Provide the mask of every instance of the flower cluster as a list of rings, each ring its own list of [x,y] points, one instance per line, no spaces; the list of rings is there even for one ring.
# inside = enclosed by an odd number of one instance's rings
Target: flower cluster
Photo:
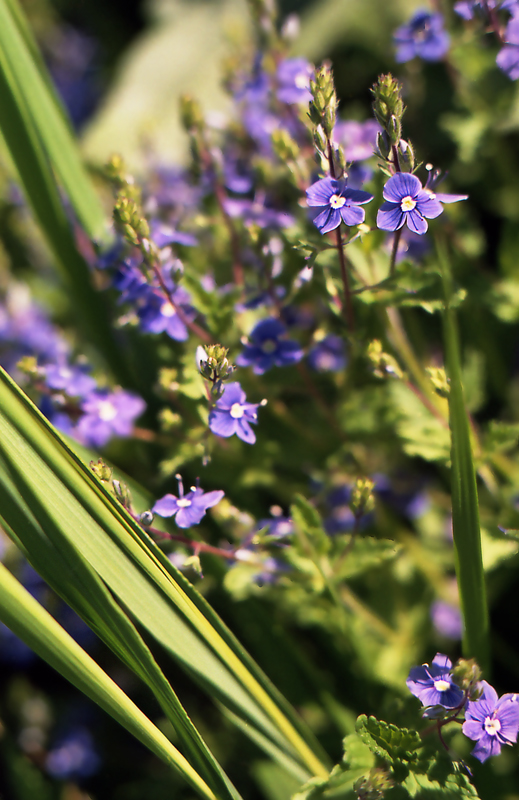
[[[406,682],[409,689],[422,703],[425,708],[424,716],[440,719],[442,710],[446,710],[450,714],[442,720],[441,725],[456,719],[464,711],[463,733],[469,738],[477,742],[472,752],[473,756],[482,762],[494,755],[499,755],[502,746],[516,742],[519,730],[519,694],[506,694],[499,698],[495,689],[484,680],[477,683],[475,689],[461,688],[455,677],[451,660],[445,654],[437,653],[430,665],[426,664],[412,668]]]

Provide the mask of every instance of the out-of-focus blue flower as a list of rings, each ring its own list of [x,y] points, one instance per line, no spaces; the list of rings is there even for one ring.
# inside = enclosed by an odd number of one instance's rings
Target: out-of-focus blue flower
[[[175,228],[159,220],[152,220],[150,227],[151,238],[157,246],[160,249],[172,244],[180,244],[186,246],[196,246],[197,240],[192,234],[176,230]]]
[[[469,738],[478,742],[471,754],[482,763],[491,756],[500,754],[502,745],[510,745],[517,741],[519,726],[519,695],[508,693],[499,698],[495,689],[484,680],[478,685],[483,691],[482,698],[467,703],[462,731]]]
[[[466,199],[466,195],[454,195],[435,193],[430,188],[423,188],[421,182],[416,176],[409,173],[398,173],[390,177],[384,187],[383,196],[385,201],[379,210],[377,216],[377,225],[381,230],[395,231],[407,224],[408,228],[415,233],[422,235],[428,230],[428,224],[426,218],[430,219],[438,217],[443,211],[442,202],[448,203],[460,201]]]
[[[331,535],[351,531],[355,524],[355,517],[349,505],[351,498],[351,489],[348,485],[343,485],[332,490],[327,496],[326,501],[328,506],[331,510],[329,515],[324,519],[324,527],[327,533]]]
[[[377,134],[381,129],[379,123],[374,119],[369,119],[362,123],[354,120],[346,121],[339,121],[336,125],[333,132],[333,140],[343,148],[346,161],[351,162],[363,161],[373,156],[376,144]]]
[[[398,245],[396,259],[396,264],[404,260],[410,260],[417,263],[421,262],[424,257],[431,251],[431,245],[426,235],[421,235],[417,234],[405,227],[400,238]],[[386,241],[386,249],[391,252],[393,247],[394,237],[389,235]]]
[[[461,613],[459,608],[441,600],[437,600],[431,606],[430,612],[433,625],[437,632],[442,636],[446,638],[458,641],[462,638],[463,628]]]
[[[344,341],[341,337],[330,334],[314,346],[310,351],[308,355],[308,361],[309,365],[313,370],[321,372],[337,372],[343,370],[346,366],[348,362],[346,354]]]
[[[343,222],[349,226],[360,224],[365,220],[365,212],[360,206],[369,202],[373,199],[373,195],[361,190],[348,188],[346,179],[336,180],[328,177],[317,181],[306,190],[308,206],[319,211],[313,220],[314,224],[323,235],[337,228]]]
[[[138,315],[141,327],[145,332],[157,334],[164,332],[176,341],[185,341],[188,337],[188,330],[173,304],[160,291],[148,291],[144,300],[138,310]],[[185,317],[191,321],[195,315],[194,309],[189,305],[190,295],[181,287],[177,287],[170,293],[176,305],[181,308]]]
[[[515,15],[519,5],[518,0],[461,0],[454,4],[454,11],[459,15],[466,20],[471,20],[476,15],[487,17],[489,9],[502,10],[506,10]]]
[[[294,217],[289,214],[285,211],[268,207],[265,203],[265,197],[258,195],[252,200],[247,199],[227,198],[224,201],[224,208],[231,218],[241,218],[246,226],[253,224],[261,228],[287,228],[294,224]]]
[[[396,61],[400,63],[408,61],[417,56],[427,61],[437,61],[443,58],[449,49],[449,37],[444,28],[443,16],[421,9],[416,12],[408,23],[398,28],[394,34],[394,42],[397,49],[396,56]]]
[[[80,128],[88,119],[94,110],[100,95],[97,77],[97,42],[91,37],[69,25],[61,25],[52,27],[52,33],[44,41],[45,56],[55,85],[75,127]]]
[[[281,516],[259,520],[256,526],[257,530],[262,530],[267,529],[268,536],[274,539],[283,539],[293,534],[294,532],[294,526],[291,518],[279,515]]]
[[[135,394],[117,388],[113,393],[106,390],[97,390],[82,402],[80,407],[83,414],[76,427],[76,431],[81,441],[96,448],[104,447],[113,436],[127,437],[131,434],[135,421],[143,412],[146,406],[144,400]]]
[[[510,79],[515,80],[519,78],[519,16],[514,16],[508,23],[506,27],[504,36],[505,42],[505,46],[501,49],[496,58],[496,64]]]
[[[297,342],[281,338],[286,334],[286,326],[277,319],[268,318],[257,324],[250,334],[250,343],[245,346],[243,352],[236,358],[236,364],[241,367],[252,366],[255,374],[263,374],[273,366],[283,367],[299,362],[303,356],[303,351]]]
[[[177,497],[172,494],[167,494],[156,502],[151,511],[162,517],[168,517],[175,516],[175,521],[178,527],[187,528],[200,523],[201,519],[205,516],[207,509],[217,504],[224,497],[224,492],[220,490],[205,493],[198,485],[185,494],[181,478],[177,476],[179,488]]]
[[[95,389],[97,384],[95,379],[88,374],[90,370],[89,365],[76,365],[72,366],[67,363],[59,363],[55,364],[48,364],[44,367],[45,377],[45,382],[51,389],[64,392],[71,397],[84,397]]]
[[[53,748],[48,752],[45,762],[46,771],[54,777],[62,780],[81,779],[87,778],[94,774],[99,768],[101,760],[95,749],[93,738],[89,731],[84,728],[74,728],[58,740]]]
[[[278,99],[285,103],[290,104],[309,103],[312,98],[310,90],[310,79],[315,71],[312,65],[303,58],[293,58],[282,61],[278,66],[277,73],[278,88],[277,93]]]
[[[446,655],[437,653],[430,666],[426,664],[414,667],[410,671],[406,684],[412,694],[418,698],[424,706],[435,706],[440,705],[446,708],[456,708],[463,702],[464,696],[462,689],[455,684],[452,678],[452,663]]]
[[[237,381],[226,385],[222,396],[217,402],[209,417],[209,428],[215,434],[226,438],[235,434],[246,443],[255,444],[256,436],[249,424],[257,424],[257,410],[260,404],[253,404],[247,402],[245,393]]]

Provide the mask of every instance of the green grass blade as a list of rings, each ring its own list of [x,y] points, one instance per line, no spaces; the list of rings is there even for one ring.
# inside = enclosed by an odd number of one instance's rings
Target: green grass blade
[[[44,149],[53,167],[56,171],[80,223],[91,238],[99,239],[106,235],[106,219],[104,211],[82,162],[73,132],[44,64],[17,0],[0,0],[0,48],[23,97],[33,122],[40,135]]]
[[[0,373],[0,404],[3,422],[2,446],[12,469],[18,476],[18,487],[35,510],[34,498],[56,522],[62,536],[68,536],[76,548],[134,618],[150,632],[212,695],[271,740],[272,744],[300,763],[309,774],[323,774],[327,771],[312,745],[312,736],[300,733],[304,726],[293,724],[294,713],[285,714],[267,680],[258,680],[259,668],[253,673],[249,669],[241,647],[223,634],[204,613],[203,606],[194,589],[185,592],[174,568],[155,557],[149,538],[144,533],[64,445],[48,423],[4,373]]]
[[[445,309],[443,317],[447,372],[450,384],[449,401],[449,416],[452,440],[451,449],[451,477],[453,534],[456,574],[459,588],[461,608],[464,622],[463,651],[465,658],[475,658],[488,678],[490,657],[489,640],[489,619],[482,556],[477,485],[472,450],[469,420],[465,404],[461,373],[460,347],[455,310],[449,306],[452,293],[452,283],[450,267],[444,247],[440,244],[437,249],[442,271],[445,294]]]
[[[182,755],[124,693],[40,605],[0,562],[0,619],[39,655],[74,685],[108,713],[160,758],[182,775],[199,795],[210,800],[215,800],[215,795]]]

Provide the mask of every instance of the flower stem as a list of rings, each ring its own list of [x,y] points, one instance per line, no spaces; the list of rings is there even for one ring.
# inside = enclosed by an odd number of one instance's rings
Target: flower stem
[[[391,256],[389,273],[392,278],[395,273],[396,262],[398,250],[398,248],[403,230],[403,228],[399,228],[395,233],[393,241]]]

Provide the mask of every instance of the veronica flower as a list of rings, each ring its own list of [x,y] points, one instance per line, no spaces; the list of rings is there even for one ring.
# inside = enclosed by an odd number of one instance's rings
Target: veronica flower
[[[290,365],[300,361],[303,356],[303,351],[297,342],[280,338],[287,332],[284,324],[275,318],[268,318],[257,324],[250,335],[250,343],[246,344],[243,351],[236,360],[237,366],[253,366],[254,374],[263,374],[273,366],[281,367]]]
[[[452,663],[446,655],[437,653],[430,666],[426,664],[411,668],[406,684],[412,694],[418,698],[424,706],[435,706],[440,705],[446,708],[455,708],[463,703],[464,693],[461,688],[454,683],[451,673]]]
[[[306,190],[308,206],[321,210],[313,220],[314,224],[322,234],[328,233],[338,227],[342,222],[350,226],[361,224],[365,218],[365,211],[358,206],[368,203],[374,196],[362,190],[347,188],[347,179],[336,180],[328,177],[317,181]]]
[[[483,680],[479,685],[483,690],[482,697],[476,701],[468,701],[465,713],[465,721],[462,728],[464,734],[477,743],[471,754],[483,763],[490,756],[500,754],[502,745],[516,742],[519,729],[519,694],[505,694],[499,700],[495,689]]]
[[[517,0],[460,0],[454,4],[454,11],[460,16],[466,20],[472,20],[475,14],[483,16],[488,14],[488,9],[503,10],[507,10],[514,14],[518,8],[518,4]]]
[[[392,176],[387,182],[383,191],[383,196],[386,202],[379,209],[377,217],[377,225],[380,229],[388,231],[395,231],[401,228],[406,224],[412,232],[423,235],[429,227],[426,218],[430,219],[438,217],[444,210],[440,202],[451,203],[466,199],[466,195],[456,195],[442,194],[433,192],[429,180],[425,188],[414,174],[400,172]]]
[[[220,490],[205,493],[199,486],[192,487],[188,493],[184,494],[183,480],[177,475],[178,485],[178,497],[172,494],[167,494],[156,502],[151,511],[161,517],[168,517],[175,516],[175,522],[179,528],[188,528],[199,523],[206,513],[207,509],[217,504],[224,497],[224,492]]]
[[[398,28],[394,35],[394,42],[397,48],[396,57],[397,62],[406,62],[417,56],[427,61],[438,61],[447,53],[449,45],[449,37],[443,27],[443,18],[441,14],[435,14],[422,9],[417,11],[408,23]]]
[[[222,397],[216,403],[209,416],[209,428],[215,434],[224,437],[229,437],[235,434],[246,443],[254,444],[257,438],[249,424],[257,424],[257,410],[260,404],[253,404],[247,402],[245,393],[238,382],[226,384]]]
[[[497,56],[496,61],[497,66],[510,78],[513,80],[519,79],[519,16],[514,16],[509,22],[505,30],[504,39],[505,37],[505,45],[500,51]]]
[[[281,62],[277,70],[277,78],[278,86],[277,95],[280,100],[288,104],[308,103],[312,98],[310,90],[310,79],[314,72],[312,65],[303,58],[291,58]]]
[[[81,403],[82,416],[76,429],[81,441],[96,448],[104,446],[114,436],[128,437],[133,429],[135,419],[143,413],[146,404],[142,398],[132,393],[118,389],[113,392],[106,390],[97,390],[93,392]]]

